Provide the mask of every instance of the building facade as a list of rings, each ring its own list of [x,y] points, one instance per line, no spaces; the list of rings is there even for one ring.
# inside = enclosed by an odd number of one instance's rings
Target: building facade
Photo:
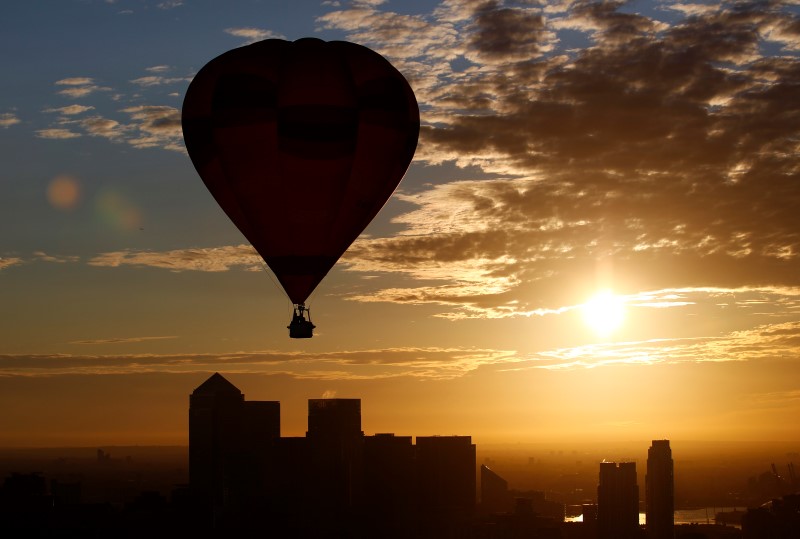
[[[597,503],[597,525],[598,539],[631,539],[639,537],[639,490],[637,482],[636,462],[624,462],[619,464],[612,462],[601,462],[600,468]]]
[[[674,539],[674,469],[672,455],[669,440],[653,440],[648,452],[647,469],[645,481],[646,529],[648,539]]]

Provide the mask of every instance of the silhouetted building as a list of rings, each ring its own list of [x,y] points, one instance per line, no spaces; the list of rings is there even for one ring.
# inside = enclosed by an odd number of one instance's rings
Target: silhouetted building
[[[597,504],[582,504],[582,526],[584,533],[584,537],[590,537],[594,539],[598,537],[597,527],[598,513],[598,508]]]
[[[280,402],[246,402],[240,390],[216,372],[190,395],[189,424],[189,463],[190,485],[201,506],[207,509],[213,522],[247,510],[257,499],[262,488],[264,479],[261,465],[272,441],[280,432]]]
[[[674,493],[673,460],[669,440],[653,440],[648,452],[647,469],[645,481],[646,485],[646,530],[648,539],[674,539]]]
[[[639,536],[638,511],[639,492],[637,483],[636,466],[634,462],[615,463],[611,462],[601,462],[600,469],[597,504],[598,508],[597,519],[598,539],[630,539]]]
[[[476,447],[472,442],[470,436],[417,436],[416,441],[416,451],[418,486],[419,493],[426,507],[437,508],[452,512],[468,515],[474,512],[476,485]]]
[[[361,399],[347,399],[334,398],[330,399],[308,399],[308,426],[307,437],[311,439],[338,439],[364,436],[361,427]]]
[[[480,470],[480,484],[481,500],[480,509],[483,514],[501,513],[510,512],[513,500],[509,492],[507,481],[500,476],[485,465],[481,465]]]
[[[416,441],[416,465],[418,514],[421,527],[439,537],[459,536],[464,534],[460,530],[474,513],[476,486],[476,446],[472,444],[470,436],[417,436]]]
[[[397,436],[387,433],[364,437],[364,514],[366,529],[371,531],[374,537],[397,538],[412,537],[416,526],[415,487],[415,450],[411,436]]]
[[[361,429],[361,399],[309,399],[308,404],[308,426],[307,437],[311,459],[306,464],[310,475],[309,504],[314,510],[323,534],[340,536],[357,527],[363,496],[363,433]]]
[[[361,399],[309,399],[307,436],[281,438],[279,402],[247,402],[240,391],[217,372],[193,392],[190,398],[190,497],[200,510],[199,515],[209,514],[208,524],[219,536],[258,527],[266,536],[315,538],[342,537],[431,538],[464,536],[475,508],[476,449],[469,436],[418,437],[414,446],[411,437],[380,434],[366,437],[361,429]]]
[[[791,494],[774,499],[760,507],[749,509],[742,518],[742,538],[747,539],[795,539],[800,537],[800,494]]]

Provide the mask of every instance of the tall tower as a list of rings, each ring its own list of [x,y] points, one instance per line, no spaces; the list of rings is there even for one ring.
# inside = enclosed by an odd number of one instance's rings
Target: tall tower
[[[597,523],[598,539],[629,539],[637,537],[639,532],[638,513],[639,490],[638,488],[635,462],[616,463],[612,462],[601,462],[598,489]]]
[[[273,440],[280,436],[280,404],[275,401],[246,401],[240,390],[217,372],[194,390],[190,396],[189,417],[189,464],[190,486],[202,507],[211,513],[204,513],[216,522],[222,512],[240,508],[244,500],[252,498],[251,492],[257,489],[260,472],[259,460]]]
[[[674,539],[674,489],[673,462],[669,440],[653,440],[648,452],[646,480],[646,527],[648,539]]]
[[[242,441],[241,432],[242,411],[244,406],[244,396],[242,392],[217,372],[202,384],[190,395],[189,418],[189,464],[190,486],[206,507],[221,507],[223,503],[223,486],[225,471],[225,459],[228,454],[236,450]]]

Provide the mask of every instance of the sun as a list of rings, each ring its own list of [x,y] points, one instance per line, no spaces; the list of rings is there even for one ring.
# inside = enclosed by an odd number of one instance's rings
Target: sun
[[[608,337],[621,326],[625,316],[624,302],[620,297],[616,296],[609,290],[604,290],[596,294],[581,306],[585,323],[599,336],[604,338]]]

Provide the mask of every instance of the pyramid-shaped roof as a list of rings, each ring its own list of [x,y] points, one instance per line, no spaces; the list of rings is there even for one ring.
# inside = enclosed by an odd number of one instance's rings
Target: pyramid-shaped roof
[[[203,395],[232,394],[241,395],[241,391],[235,386],[221,375],[219,373],[215,373],[193,391],[192,395]]]

